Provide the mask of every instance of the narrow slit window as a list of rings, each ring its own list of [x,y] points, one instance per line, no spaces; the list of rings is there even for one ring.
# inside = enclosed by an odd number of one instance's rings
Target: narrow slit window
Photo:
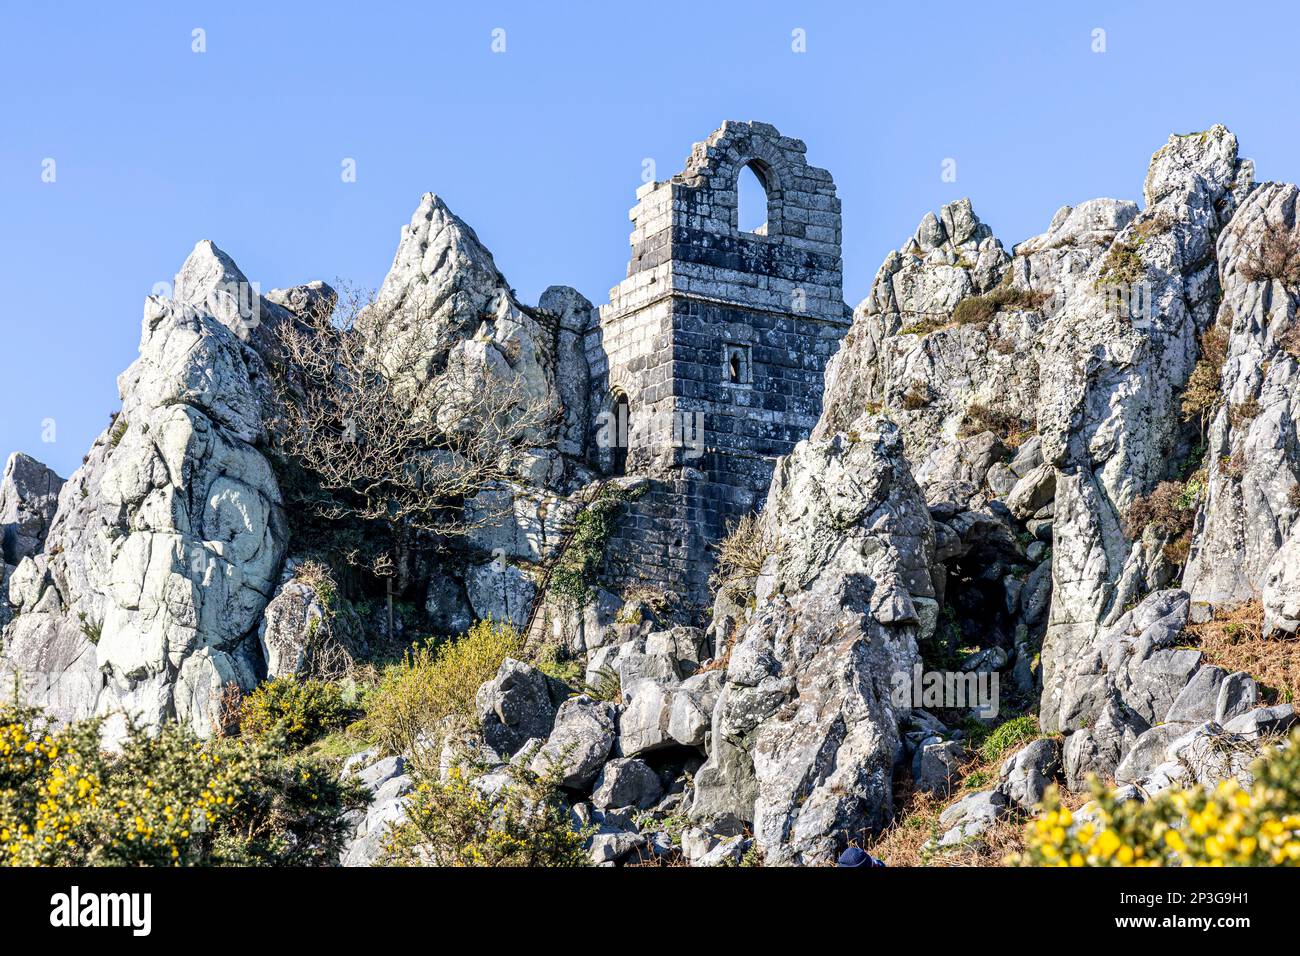
[[[749,345],[726,345],[724,356],[723,379],[727,384],[738,385],[749,385],[752,381],[752,371]]]

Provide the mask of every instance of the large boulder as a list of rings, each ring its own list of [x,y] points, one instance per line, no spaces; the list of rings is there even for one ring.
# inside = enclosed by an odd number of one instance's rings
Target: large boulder
[[[350,614],[346,614],[331,581],[317,580],[310,574],[300,575],[287,569],[276,595],[266,606],[257,635],[268,678],[309,674],[330,675],[346,670],[355,657],[357,648],[352,631],[356,630]]]
[[[898,747],[899,708],[890,696],[896,674],[909,674],[917,658],[917,639],[933,631],[936,617],[934,530],[923,496],[906,463],[900,431],[884,418],[863,418],[847,433],[801,443],[778,464],[762,520],[778,547],[760,576],[753,614],[731,651],[719,700],[714,712],[709,759],[697,774],[692,816],[700,820],[749,820],[765,860],[776,865],[826,862],[866,830],[883,826],[891,816],[893,763]]]
[[[704,748],[711,727],[712,717],[723,682],[722,670],[711,670],[688,677],[673,692],[667,729],[668,736],[679,745]]]
[[[211,733],[212,694],[230,682],[248,689],[257,681],[256,633],[262,613],[278,582],[288,534],[278,482],[264,453],[268,373],[257,345],[287,312],[261,297],[224,252],[200,242],[176,277],[173,299],[151,296],[145,302],[139,357],[118,380],[123,409],[60,492],[58,507],[46,541],[47,562],[25,578],[24,593],[40,592],[38,613],[20,615],[8,628],[0,671],[19,672],[28,699],[44,705],[56,700],[55,715],[65,720],[97,713],[124,713],[153,726],[166,719],[179,719],[200,734]],[[100,678],[88,678],[82,667],[91,654]]]
[[[568,695],[568,688],[529,664],[510,658],[505,658],[493,679],[481,685],[476,693],[476,708],[483,738],[494,751],[506,755],[514,755],[531,739],[545,739],[552,731],[559,705]]]
[[[651,807],[662,795],[663,789],[658,774],[642,760],[634,758],[615,758],[606,763],[597,779],[591,798],[593,805],[603,810],[616,808],[633,807],[644,809]]]
[[[912,763],[912,781],[917,790],[947,797],[960,778],[960,769],[965,760],[965,751],[959,742],[933,737],[921,742],[915,751]]]
[[[1052,738],[1043,738],[1032,742],[1006,758],[1000,768],[998,789],[1013,803],[1027,809],[1032,809],[1041,802],[1048,787],[1054,782],[1061,768],[1061,755],[1059,742]]]
[[[663,748],[672,744],[674,740],[670,733],[672,706],[675,694],[672,687],[654,679],[643,679],[623,688],[625,706],[620,716],[619,727],[619,750],[622,755],[632,757]]]
[[[1199,338],[1213,321],[1219,295],[1214,243],[1253,171],[1238,158],[1236,137],[1219,125],[1203,133],[1174,137],[1153,157],[1144,190],[1147,205],[1117,234],[1106,255],[1089,266],[1083,282],[1075,283],[1041,335],[1041,388],[1037,404],[1043,459],[1056,469],[1053,533],[1053,601],[1042,653],[1043,697],[1040,717],[1045,730],[1063,727],[1062,709],[1070,668],[1103,627],[1113,624],[1136,598],[1167,583],[1173,572],[1158,540],[1130,542],[1120,524],[1133,502],[1170,476],[1175,465],[1189,456],[1196,436],[1184,428],[1180,398],[1197,359]]]
[[[4,564],[17,565],[23,558],[32,556],[41,551],[56,510],[63,479],[37,460],[23,453],[14,453],[9,458],[0,481],[0,552]]]
[[[614,705],[582,695],[568,699],[558,709],[551,734],[532,759],[529,769],[538,774],[557,773],[563,787],[579,790],[588,788],[594,781],[609,755],[615,741],[616,711]]]

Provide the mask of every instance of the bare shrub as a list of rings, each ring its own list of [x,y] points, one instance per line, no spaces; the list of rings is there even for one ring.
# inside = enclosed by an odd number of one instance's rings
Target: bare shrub
[[[1262,605],[1257,599],[1228,607],[1216,608],[1210,621],[1199,624],[1189,624],[1187,630],[1201,650],[1207,662],[1216,664],[1231,672],[1242,671],[1250,675],[1262,686],[1267,696],[1287,702],[1295,701],[1300,693],[1300,639],[1286,634],[1265,635]]]
[[[1229,410],[1229,421],[1234,428],[1248,427],[1251,422],[1261,413],[1262,407],[1256,399],[1250,398],[1242,402],[1233,404]]]
[[[1229,456],[1225,464],[1225,473],[1231,478],[1238,481],[1244,478],[1246,470],[1249,464],[1249,458],[1244,449],[1238,449]]]
[[[1295,359],[1300,360],[1300,321],[1297,321],[1277,337],[1276,343],[1280,349]]]
[[[495,374],[446,344],[446,330],[426,318],[414,319],[401,310],[386,312],[376,308],[370,295],[345,286],[336,308],[310,311],[275,327],[279,353],[273,373],[279,401],[272,431],[279,445],[313,480],[299,503],[330,522],[351,518],[386,530],[385,544],[366,543],[372,551],[369,570],[389,580],[391,633],[391,578],[396,574],[402,589],[408,569],[411,540],[417,530],[429,531],[444,539],[458,537],[497,519],[503,505],[477,503],[472,516],[466,514],[465,501],[518,473],[528,440],[551,423],[553,413],[542,400],[528,398],[521,375]],[[355,550],[349,560],[363,563]]]
[[[1223,366],[1226,361],[1229,337],[1228,332],[1218,324],[1208,329],[1201,339],[1201,354],[1182,395],[1181,405],[1184,416],[1189,420],[1200,418],[1203,424],[1206,416],[1217,404],[1220,394],[1220,385]]]
[[[1175,481],[1162,482],[1148,495],[1135,499],[1123,517],[1123,531],[1127,537],[1134,540],[1140,537],[1148,526],[1153,526],[1166,541],[1163,549],[1166,559],[1179,566],[1185,563],[1190,553],[1195,519],[1206,489],[1204,473],[1198,472],[1185,482]]]
[[[1009,448],[1017,448],[1034,434],[1035,427],[1033,422],[1005,408],[996,408],[980,402],[974,402],[967,408],[958,432],[960,438],[968,438],[986,432],[991,432]]]
[[[276,434],[290,454],[316,476],[329,497],[316,503],[327,517],[351,516],[386,523],[430,528],[442,535],[460,535],[477,526],[464,517],[459,504],[491,483],[512,477],[521,461],[521,442],[530,432],[548,424],[549,412],[540,402],[528,402],[520,376],[503,380],[465,362],[449,359],[444,369],[422,382],[404,373],[421,365],[436,348],[436,330],[426,321],[426,333],[412,332],[400,313],[383,315],[365,297],[350,289],[333,314],[312,313],[276,328],[284,362],[278,380],[281,405]],[[387,326],[403,326],[401,335],[385,336]]]
[[[1283,223],[1274,221],[1265,227],[1257,243],[1250,248],[1239,272],[1248,281],[1278,280],[1289,286],[1300,286],[1300,237]]]
[[[931,398],[929,388],[925,383],[914,379],[908,386],[902,397],[902,405],[905,410],[918,410],[926,407],[930,404]]]
[[[220,690],[212,692],[212,719],[214,732],[219,738],[238,735],[242,715],[243,693],[238,683],[232,680],[223,685]]]
[[[761,521],[754,514],[747,514],[734,524],[726,536],[715,546],[716,564],[711,576],[710,584],[714,591],[734,581],[757,577],[765,560],[776,550],[776,544]]]

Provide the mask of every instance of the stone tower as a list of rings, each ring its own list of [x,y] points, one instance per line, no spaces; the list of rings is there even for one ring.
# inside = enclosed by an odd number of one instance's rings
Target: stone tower
[[[611,577],[661,588],[702,606],[707,600],[707,577],[713,561],[711,548],[736,518],[755,509],[769,485],[774,461],[810,433],[820,413],[824,366],[851,322],[842,294],[840,205],[830,173],[807,164],[804,144],[763,123],[727,121],[705,141],[695,144],[684,171],[666,181],[645,183],[637,192],[627,277],[611,291],[611,303],[601,307],[586,340],[596,432],[596,465],[608,475],[626,471],[652,477],[651,491],[630,507],[610,549]],[[738,177],[746,166],[754,172],[767,194],[767,223],[752,233],[738,230]]]

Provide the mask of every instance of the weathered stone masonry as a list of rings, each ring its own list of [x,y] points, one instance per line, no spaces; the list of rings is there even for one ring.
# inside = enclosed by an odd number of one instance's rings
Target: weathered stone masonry
[[[648,183],[637,191],[628,273],[599,312],[586,340],[594,413],[609,412],[625,400],[629,415],[625,470],[653,478],[650,492],[629,507],[609,552],[610,579],[644,584],[675,591],[694,604],[706,604],[711,550],[733,520],[757,507],[768,486],[775,460],[808,435],[820,415],[823,369],[851,321],[842,297],[840,205],[830,173],[806,164],[806,146],[766,124],[728,122],[693,150],[684,171],[665,182]],[[738,231],[737,179],[748,165],[768,192],[768,222],[753,234]],[[594,443],[597,462],[607,473],[621,467],[620,455],[607,441]]]

